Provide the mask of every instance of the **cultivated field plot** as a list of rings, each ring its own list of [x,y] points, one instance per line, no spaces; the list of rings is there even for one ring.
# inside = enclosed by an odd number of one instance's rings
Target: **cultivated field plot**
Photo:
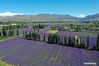
[[[0,42],[0,57],[3,57],[0,59],[8,63],[17,65],[22,66],[84,66],[84,64],[82,63],[87,62],[96,62],[97,64],[97,66],[99,66],[99,52],[97,51],[93,51],[89,50],[81,49],[70,47],[69,47],[58,45],[45,43],[37,41],[28,40],[17,38],[12,38],[14,39],[10,39],[3,42]]]
[[[47,33],[54,34],[58,32],[58,30],[50,30],[45,33]]]
[[[88,36],[92,37],[96,37],[97,35],[97,33],[84,32],[78,32],[66,31],[58,31],[57,34],[69,36],[73,36],[78,35],[76,36],[86,37]]]

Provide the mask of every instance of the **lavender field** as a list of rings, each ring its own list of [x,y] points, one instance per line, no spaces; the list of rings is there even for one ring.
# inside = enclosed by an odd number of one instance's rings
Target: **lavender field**
[[[69,26],[63,24],[57,25],[57,23],[51,24],[53,23],[46,24],[40,23],[42,24],[27,24],[27,27],[25,27],[22,24],[20,28],[13,28],[8,29],[9,28],[7,27],[3,28],[6,30],[1,30],[1,38],[0,40],[3,42],[0,42],[0,62],[7,62],[5,63],[10,64],[16,66],[87,66],[83,63],[88,62],[86,63],[91,62],[96,63],[97,66],[99,65],[99,52],[97,48],[98,42],[98,33],[97,31],[93,33],[92,31],[84,29],[84,28],[79,29],[75,27],[74,28],[76,29],[72,29],[72,26],[65,30],[63,26]],[[87,31],[88,32],[82,31],[80,31],[83,29]],[[59,43],[55,43],[54,41],[57,41],[55,42],[59,41]],[[6,38],[8,38],[9,39],[4,40],[2,40]],[[57,38],[55,38],[55,35],[58,36]],[[53,36],[51,38],[51,40],[49,36]],[[50,40],[52,42],[49,42],[49,38]],[[74,38],[77,37],[78,37],[78,39]],[[11,37],[13,37],[14,38],[9,38]],[[4,33],[7,32],[7,34]],[[57,39],[59,37],[58,41]],[[83,42],[83,43],[80,42],[84,41]],[[1,63],[0,63],[1,65],[3,64]],[[80,26],[82,27],[81,24]],[[70,31],[73,30],[75,31]],[[79,42],[77,41],[80,40]],[[72,44],[69,43],[71,42]],[[89,35],[89,39],[88,37]],[[5,38],[2,38],[3,37]],[[68,45],[65,45],[66,44]]]
[[[84,62],[96,62],[97,64],[97,66],[99,65],[99,52],[97,51],[88,50],[75,48],[63,46],[60,45],[50,44],[42,42],[29,40],[17,38],[12,38],[14,39],[10,39],[3,42],[0,42],[0,56],[2,60],[15,65],[24,66],[84,66]]]

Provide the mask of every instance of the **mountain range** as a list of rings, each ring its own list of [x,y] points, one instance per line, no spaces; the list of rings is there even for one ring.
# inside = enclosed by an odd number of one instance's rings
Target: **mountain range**
[[[99,13],[93,15],[89,15],[83,18],[76,17],[68,15],[64,15],[52,14],[45,14],[31,15],[19,15],[11,16],[1,17],[0,15],[0,22],[11,22],[9,21],[14,22],[28,22],[41,21],[99,21]]]

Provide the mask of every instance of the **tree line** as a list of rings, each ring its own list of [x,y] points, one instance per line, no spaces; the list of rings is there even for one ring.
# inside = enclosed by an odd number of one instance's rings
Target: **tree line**
[[[8,29],[6,30],[15,29],[24,28],[28,28],[28,25],[26,24],[16,24],[18,25],[14,25],[2,26],[3,29]]]
[[[27,24],[16,24],[18,25],[14,25],[2,26],[0,29],[0,38],[1,36],[3,37],[7,37],[16,36],[14,35],[19,36],[19,32],[18,29],[21,28],[28,28]],[[14,30],[15,28],[16,30],[17,31]],[[15,34],[15,32],[16,32],[16,33]]]
[[[15,30],[11,29],[12,30],[8,30],[4,28],[3,27],[0,31],[0,37],[10,37],[15,36],[19,36],[19,30],[17,28],[15,33]]]
[[[33,23],[33,27],[34,31],[38,31],[39,33],[39,29],[44,29],[45,27],[45,25],[41,25],[40,24],[38,25],[34,25]]]
[[[29,32],[25,31],[27,32],[23,32],[23,35],[25,39],[37,41],[41,41],[46,42],[52,44],[56,44],[66,46],[75,47],[82,48],[95,50],[99,50],[99,33],[97,36],[97,43],[92,46],[94,47],[90,48],[90,38],[91,37],[87,36],[87,42],[86,43],[82,40],[80,40],[80,45],[79,43],[79,39],[75,39],[75,37],[68,36],[70,37],[64,36],[63,39],[60,35],[56,34],[51,35],[53,34],[49,34],[48,38],[47,40],[45,33],[42,40],[41,39],[40,33],[39,35],[38,33],[34,31],[35,32]]]
[[[74,29],[75,32],[81,32],[82,28],[81,30],[81,25],[76,25],[70,24],[69,28],[70,27],[71,28],[65,29],[64,26],[52,26],[51,29],[53,30],[66,31],[70,31],[70,29]]]

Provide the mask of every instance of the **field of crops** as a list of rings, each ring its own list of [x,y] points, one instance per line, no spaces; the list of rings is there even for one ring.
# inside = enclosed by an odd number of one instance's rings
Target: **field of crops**
[[[91,37],[96,37],[97,35],[97,33],[84,32],[78,32],[66,31],[58,31],[57,33],[61,35],[72,36],[79,35],[77,36],[86,37],[89,35]]]
[[[57,30],[50,30],[45,33],[54,34],[58,32],[58,30]]]
[[[38,24],[32,25],[34,24],[28,24],[29,27],[25,28],[19,28],[18,30],[20,35],[20,39],[19,36],[15,36],[17,35],[17,29],[14,29],[14,31],[15,35],[10,37],[8,36],[0,36],[0,65],[6,66],[7,65],[11,66],[10,65],[27,66],[85,66],[84,63],[85,62],[93,62],[97,63],[97,66],[99,66],[99,51],[86,49],[83,48],[83,49],[76,47],[65,46],[56,44],[51,43],[53,44],[47,42],[48,40],[49,35],[59,34],[58,35],[60,36],[60,40],[64,42],[64,40],[63,40],[66,35],[67,39],[67,43],[69,44],[69,37],[75,37],[76,41],[77,41],[78,39],[79,43],[78,41],[79,45],[80,43],[80,40],[83,40],[87,45],[87,36],[90,36],[89,41],[89,48],[92,48],[94,44],[98,43],[97,42],[97,38],[96,38],[98,33],[96,32],[83,32],[77,31],[79,32],[73,31],[65,31],[67,30],[62,31],[61,29],[51,29],[52,24],[48,25],[48,23],[45,28],[41,28],[40,25],[38,27]],[[23,32],[26,33],[27,31],[27,34],[30,33],[34,32],[40,35],[40,40],[36,40],[38,41],[31,39],[33,40],[28,40],[24,38],[23,33]],[[66,29],[70,29],[70,27],[63,27]],[[45,41],[43,41],[44,39],[44,35],[45,37]],[[7,30],[7,34],[9,31],[10,30]],[[57,24],[53,24],[55,25],[57,26]],[[78,42],[75,42],[75,43],[76,44]],[[41,27],[43,25],[42,23]],[[35,26],[35,28],[32,27]],[[39,27],[39,29],[37,28]],[[60,28],[59,26],[58,28]]]
[[[14,39],[10,39],[3,42],[0,42],[0,57],[3,57],[0,59],[8,63],[21,66],[84,66],[84,62],[96,62],[97,64],[97,66],[99,66],[99,53],[98,51],[94,51],[82,49],[69,47],[58,45],[45,43],[37,41],[28,40],[17,38],[12,38]]]

